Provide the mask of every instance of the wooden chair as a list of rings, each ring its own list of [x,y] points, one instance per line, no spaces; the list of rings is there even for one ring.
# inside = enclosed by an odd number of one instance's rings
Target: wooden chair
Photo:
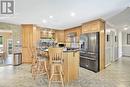
[[[50,71],[49,85],[49,87],[51,86],[51,82],[54,82],[59,83],[59,81],[62,85],[62,87],[64,87],[63,76],[63,71],[62,67],[63,63],[63,49],[59,48],[50,48],[48,49],[49,53],[49,57]]]
[[[47,66],[46,61],[47,63],[48,59],[46,56],[41,55],[40,51],[41,50],[37,49],[34,54],[34,62],[32,71],[32,75],[34,78],[35,79],[37,75],[46,74],[48,78],[49,78]]]
[[[31,50],[32,52],[32,60],[31,71],[33,78],[35,76],[36,70],[37,66],[36,68],[37,64],[37,60],[36,53],[36,49]]]
[[[0,51],[0,63],[2,60],[2,64],[4,64],[5,60],[5,52],[4,51]]]

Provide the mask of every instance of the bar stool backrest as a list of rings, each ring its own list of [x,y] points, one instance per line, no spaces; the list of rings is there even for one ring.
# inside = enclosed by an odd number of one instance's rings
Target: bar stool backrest
[[[49,60],[50,64],[61,64],[63,61],[63,49],[61,48],[50,48],[48,49],[49,55]]]

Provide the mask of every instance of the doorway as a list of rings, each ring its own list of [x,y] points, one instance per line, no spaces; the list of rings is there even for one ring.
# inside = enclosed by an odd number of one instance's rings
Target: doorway
[[[14,33],[10,30],[0,30],[0,66],[7,65],[12,65],[13,63],[13,37],[12,33]]]

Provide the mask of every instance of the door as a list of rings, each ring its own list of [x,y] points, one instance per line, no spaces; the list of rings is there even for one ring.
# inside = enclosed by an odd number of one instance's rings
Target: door
[[[117,39],[118,41],[118,37],[115,31],[111,31],[111,41],[110,39],[111,43],[111,55],[110,59],[111,57],[111,62],[114,62],[118,57],[118,43]]]

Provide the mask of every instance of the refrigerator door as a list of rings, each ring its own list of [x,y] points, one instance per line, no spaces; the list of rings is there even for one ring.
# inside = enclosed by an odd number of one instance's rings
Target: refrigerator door
[[[99,52],[98,51],[97,48],[98,50],[98,39],[99,33],[92,33],[88,34],[88,52],[95,53]]]
[[[88,50],[88,35],[86,34],[84,34],[80,36],[80,50],[84,51]]]

